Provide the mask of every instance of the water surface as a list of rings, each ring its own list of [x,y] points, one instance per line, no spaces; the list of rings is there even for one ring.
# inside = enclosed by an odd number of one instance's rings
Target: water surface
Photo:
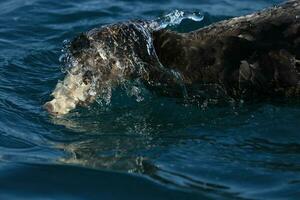
[[[114,89],[110,104],[94,104],[88,108],[81,108],[62,118],[55,118],[48,116],[41,106],[49,97],[58,80],[64,77],[59,59],[64,41],[92,28],[129,19],[154,19],[176,9],[191,11],[201,11],[204,15],[204,20],[200,22],[185,20],[175,30],[183,32],[192,30],[222,19],[249,13],[282,2],[278,0],[168,0],[163,2],[156,0],[110,0],[62,1],[40,0],[2,0],[0,4],[1,8],[0,17],[0,190],[0,199],[188,199],[297,199],[300,195],[300,142],[299,127],[300,111],[299,102],[291,101],[262,102],[258,104],[215,106],[203,104],[184,104],[176,99],[159,97],[142,88],[142,96],[130,96],[121,88]]]

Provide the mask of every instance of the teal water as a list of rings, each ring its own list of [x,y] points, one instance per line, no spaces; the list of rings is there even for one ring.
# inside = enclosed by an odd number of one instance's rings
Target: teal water
[[[62,118],[52,118],[40,107],[47,101],[58,80],[64,77],[59,59],[64,40],[68,40],[82,32],[103,25],[131,19],[153,19],[175,10],[200,11],[204,13],[204,20],[200,22],[184,20],[180,26],[173,28],[178,31],[186,32],[223,19],[252,12],[280,2],[276,0],[168,0],[163,2],[156,0],[111,0],[61,1],[39,0],[1,0],[0,5],[0,95],[0,199],[300,199],[300,108],[299,101],[284,101],[264,102],[248,105],[228,105],[224,106],[185,104],[175,99],[156,96],[142,87],[142,97],[131,97],[121,88],[114,89],[109,105],[96,103],[87,108],[80,108]]]

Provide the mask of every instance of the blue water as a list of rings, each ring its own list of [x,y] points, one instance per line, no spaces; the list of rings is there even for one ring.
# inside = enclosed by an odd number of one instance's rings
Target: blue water
[[[129,19],[154,19],[176,9],[206,12],[203,22],[184,21],[175,30],[183,32],[192,30],[222,19],[249,13],[280,2],[276,0],[171,0],[164,1],[152,0],[90,0],[80,1],[66,0],[62,1],[44,0],[0,0],[0,126],[0,199],[300,199],[300,102],[263,102],[258,104],[244,105],[209,106],[184,104],[175,99],[155,96],[147,91],[143,91],[143,101],[139,101],[127,95],[120,89],[114,89],[110,105],[94,104],[88,108],[80,108],[62,118],[51,117],[40,107],[47,101],[58,80],[64,77],[59,59],[64,41],[92,28]]]

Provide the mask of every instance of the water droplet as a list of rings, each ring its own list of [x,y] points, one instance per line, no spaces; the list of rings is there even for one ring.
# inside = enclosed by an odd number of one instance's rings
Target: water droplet
[[[185,19],[189,19],[195,21],[202,21],[204,18],[203,14],[200,12],[191,12],[178,10],[174,10],[174,11],[161,17],[156,20],[154,20],[150,26],[151,27],[156,30],[162,29],[167,27],[169,26],[173,26],[178,25]]]

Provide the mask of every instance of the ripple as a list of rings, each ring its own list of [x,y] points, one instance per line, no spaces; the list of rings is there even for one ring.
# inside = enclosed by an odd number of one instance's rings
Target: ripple
[[[252,105],[231,105],[204,106],[182,102],[176,99],[159,97],[144,89],[141,93],[144,100],[138,102],[139,94],[128,95],[129,88],[116,88],[112,94],[112,102],[108,105],[94,104],[87,108],[79,109],[64,118],[50,118],[41,107],[48,98],[57,81],[63,77],[59,60],[64,40],[71,39],[81,32],[103,25],[135,18],[153,20],[177,9],[204,13],[204,18],[202,22],[184,21],[173,29],[180,31],[189,31],[228,17],[248,13],[281,1],[261,0],[252,1],[222,0],[189,1],[178,0],[158,1],[122,0],[105,1],[91,0],[76,2],[71,0],[61,1],[35,0],[2,0],[0,4],[2,11],[0,15],[0,107],[0,198],[7,199],[11,197],[55,197],[63,199],[77,193],[81,198],[89,192],[103,198],[108,190],[127,198],[130,190],[135,198],[158,194],[172,198],[208,199],[261,199],[297,199],[300,177],[299,102],[265,102]],[[103,188],[103,193],[99,194],[99,188]]]

